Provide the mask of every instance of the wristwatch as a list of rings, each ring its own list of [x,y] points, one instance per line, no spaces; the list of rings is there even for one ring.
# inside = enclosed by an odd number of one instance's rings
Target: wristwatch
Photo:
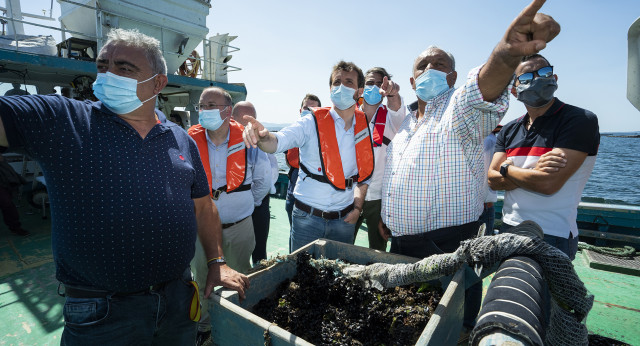
[[[506,177],[508,172],[508,167],[513,164],[505,162],[500,167],[500,174],[504,177]]]

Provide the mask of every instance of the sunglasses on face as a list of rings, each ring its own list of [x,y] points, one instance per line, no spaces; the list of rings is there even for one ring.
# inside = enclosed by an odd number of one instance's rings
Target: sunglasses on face
[[[547,67],[543,67],[536,71],[524,73],[518,76],[517,77],[518,80],[520,84],[527,84],[534,80],[534,74],[538,76],[539,77],[547,78],[552,76],[553,74],[553,66],[545,66]]]

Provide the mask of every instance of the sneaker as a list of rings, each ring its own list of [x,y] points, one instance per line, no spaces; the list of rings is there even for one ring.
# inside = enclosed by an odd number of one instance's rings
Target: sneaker
[[[29,236],[31,235],[30,232],[22,228],[18,228],[20,229],[11,230],[12,233],[16,235],[23,236]]]
[[[205,332],[199,331],[197,333],[196,342],[196,346],[206,346],[213,345],[212,339],[211,336],[211,332],[210,330]]]

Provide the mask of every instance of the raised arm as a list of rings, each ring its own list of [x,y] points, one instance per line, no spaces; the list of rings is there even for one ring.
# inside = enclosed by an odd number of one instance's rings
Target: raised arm
[[[516,17],[507,30],[504,36],[492,52],[487,62],[482,68],[479,75],[479,87],[485,101],[492,102],[498,98],[512,79],[514,72],[522,57],[537,53],[546,47],[546,43],[554,39],[560,33],[560,25],[550,16],[538,12],[546,0],[534,0]]]

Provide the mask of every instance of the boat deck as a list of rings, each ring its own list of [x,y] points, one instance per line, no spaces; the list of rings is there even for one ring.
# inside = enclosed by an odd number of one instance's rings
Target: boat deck
[[[55,271],[50,244],[50,219],[42,219],[40,211],[32,209],[23,199],[19,208],[23,226],[33,234],[29,237],[21,237],[13,235],[3,225],[0,231],[0,322],[0,345],[59,345],[63,326],[62,309],[64,299],[57,294],[58,283],[55,278]],[[588,263],[582,253],[578,254],[573,264],[577,272],[595,298],[594,306],[587,319],[587,326],[591,332],[620,340],[633,345],[640,345],[640,330],[637,326],[640,316],[640,277],[589,268]],[[267,247],[268,257],[288,253],[289,226],[282,199],[271,198],[271,224]],[[356,240],[356,245],[367,246],[366,226],[363,225]],[[486,278],[484,284],[485,290],[488,285],[490,278]]]

